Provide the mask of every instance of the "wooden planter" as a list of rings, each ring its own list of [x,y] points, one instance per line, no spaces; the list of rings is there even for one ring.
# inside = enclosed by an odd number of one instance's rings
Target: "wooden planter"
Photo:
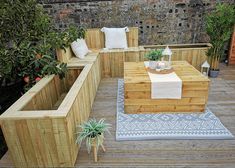
[[[206,52],[211,45],[212,44],[206,43],[200,43],[196,44],[172,44],[168,45],[169,47],[172,51],[173,52],[172,57],[172,61],[187,61],[197,69],[200,70],[201,68],[202,63],[207,59]],[[146,60],[144,57],[144,55],[152,49],[163,49],[167,46],[165,45],[147,45],[145,46],[140,46],[140,61],[142,61]]]
[[[99,58],[98,56],[97,59],[93,64],[74,66],[69,68],[69,72],[65,79],[60,80],[58,76],[53,75],[43,78],[4,113],[0,117],[1,128],[2,128],[11,156],[11,157],[16,167],[69,167],[74,166],[78,153],[79,147],[76,143],[76,137],[75,133],[77,124],[80,124],[88,119],[89,115],[101,77],[100,73]]]

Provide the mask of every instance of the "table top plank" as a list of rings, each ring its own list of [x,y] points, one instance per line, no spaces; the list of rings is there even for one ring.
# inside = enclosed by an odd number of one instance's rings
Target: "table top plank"
[[[143,62],[125,62],[124,65],[124,80],[125,84],[132,83],[151,83],[149,76],[146,70]],[[175,72],[183,82],[198,82],[196,81],[209,82],[210,80],[208,78],[203,75],[195,68],[186,61],[172,61],[172,66]]]

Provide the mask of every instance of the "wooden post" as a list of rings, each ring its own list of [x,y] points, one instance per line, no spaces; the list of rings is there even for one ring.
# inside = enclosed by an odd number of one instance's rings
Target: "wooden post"
[[[91,142],[92,141],[93,152],[94,160],[96,163],[98,159],[97,155],[98,155],[99,146],[97,146],[97,136],[96,138],[92,138]],[[102,133],[101,137],[102,137],[100,146],[102,147],[103,152],[107,151],[106,150],[103,144],[103,141],[104,137]]]
[[[95,144],[93,147],[94,161],[97,162],[97,154],[98,150]]]

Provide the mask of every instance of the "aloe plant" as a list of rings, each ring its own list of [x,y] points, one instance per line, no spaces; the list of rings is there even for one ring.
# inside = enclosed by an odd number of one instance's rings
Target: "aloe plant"
[[[86,145],[88,152],[89,153],[90,153],[93,141],[95,139],[96,146],[97,148],[102,144],[103,140],[103,134],[106,132],[110,133],[109,130],[111,128],[110,125],[111,124],[105,123],[105,119],[101,119],[98,121],[95,120],[97,119],[91,119],[86,122],[82,124],[77,126],[78,130],[82,130],[76,133],[77,135],[76,143],[81,144],[84,140],[86,141]]]

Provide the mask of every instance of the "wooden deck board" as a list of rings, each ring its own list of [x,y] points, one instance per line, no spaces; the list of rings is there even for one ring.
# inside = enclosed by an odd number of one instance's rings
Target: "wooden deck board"
[[[83,144],[77,158],[76,166],[83,167],[157,167],[155,166],[164,167],[196,167],[200,168],[211,167],[219,168],[223,167],[230,168],[234,167],[235,163],[235,140],[162,140],[140,141],[121,141],[119,142],[115,141],[116,117],[117,78],[111,78],[102,80],[96,96],[95,102],[92,110],[91,117],[100,118],[106,118],[108,122],[112,124],[111,135],[107,135],[105,143],[107,150],[106,154],[99,150],[98,159],[99,159],[97,163],[93,163],[93,156],[87,154],[85,145]],[[219,78],[211,79],[211,87],[209,97],[208,106],[229,130],[235,135],[235,72],[234,74],[235,66],[230,67],[222,66]],[[3,166],[8,167],[12,165],[8,152],[0,161],[0,167]]]

